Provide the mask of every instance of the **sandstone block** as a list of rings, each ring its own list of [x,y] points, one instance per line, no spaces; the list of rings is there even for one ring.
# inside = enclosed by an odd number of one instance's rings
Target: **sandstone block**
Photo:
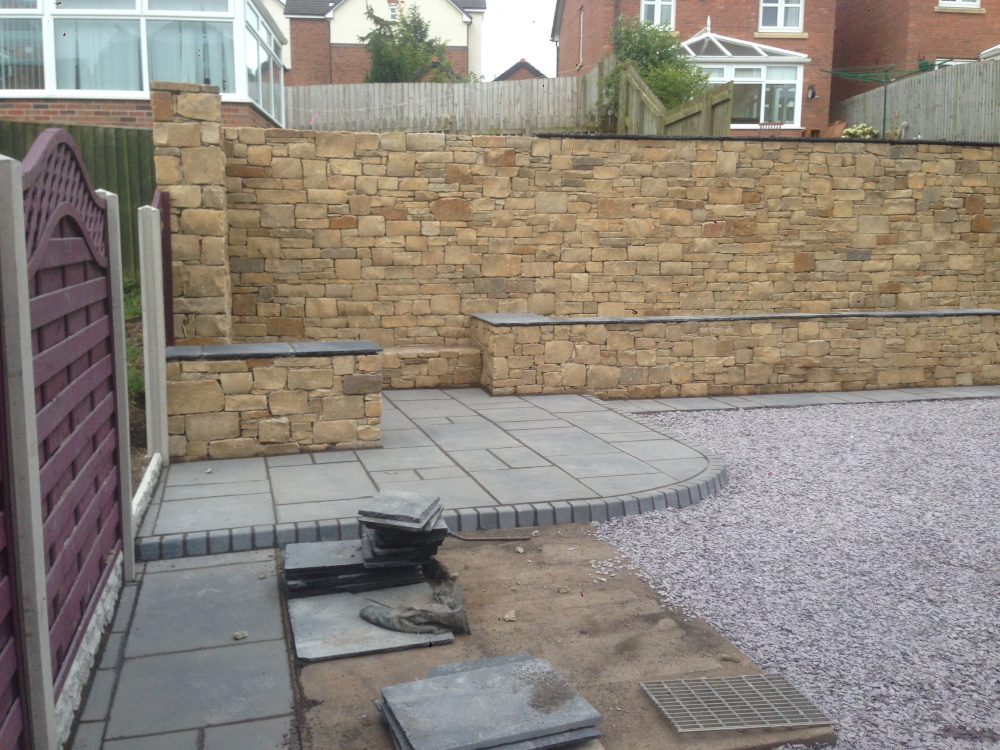
[[[605,219],[617,219],[628,218],[633,215],[633,210],[632,201],[628,199],[602,198],[598,200],[598,218]]]
[[[216,380],[202,380],[200,381],[184,381],[168,383],[168,415],[183,415],[216,412],[221,412],[225,404],[225,398],[222,388]]]
[[[290,441],[290,425],[287,418],[278,418],[276,419],[263,419],[258,422],[258,441],[261,443],[285,443]]]
[[[515,277],[520,274],[521,266],[521,259],[519,256],[510,254],[492,254],[483,256],[481,270],[482,277]]]
[[[443,151],[445,148],[445,134],[441,133],[406,133],[405,138],[405,142],[407,151]]]
[[[181,231],[186,234],[205,236],[225,236],[226,231],[225,220],[225,212],[220,210],[195,208],[188,208],[181,211],[180,225]]]
[[[353,419],[360,419],[366,416],[366,406],[363,395],[344,395],[342,396],[330,396],[323,399],[322,417],[324,421],[337,421]],[[380,412],[378,415],[367,415],[370,416],[380,416]]]
[[[307,413],[307,407],[308,401],[306,392],[301,391],[280,391],[270,394],[268,400],[268,407],[272,415],[276,416],[287,415],[299,415]]]
[[[240,414],[233,412],[219,412],[208,414],[195,414],[187,417],[185,430],[188,441],[203,442],[240,437]]]
[[[253,438],[235,438],[210,442],[208,445],[208,456],[213,459],[250,457],[254,455],[255,449],[255,444]]]
[[[597,391],[612,389],[618,386],[621,376],[622,368],[614,366],[598,365],[592,365],[587,370],[586,384],[587,388]]]
[[[414,176],[415,170],[415,155],[411,153],[389,153],[387,159],[386,172],[387,176],[394,177],[407,177]]]
[[[180,117],[196,120],[212,122],[221,122],[221,98],[218,94],[202,93],[182,93],[177,96],[176,105],[176,114]]]
[[[229,285],[229,275],[224,267],[212,266],[191,266],[183,268],[182,281],[182,287],[185,297],[191,298],[220,297],[224,296],[228,293]]]
[[[386,234],[386,221],[383,216],[373,215],[363,216],[358,218],[358,235],[363,237],[370,236],[370,237],[383,236]]]
[[[545,344],[544,357],[545,364],[561,364],[569,362],[572,358],[575,350],[575,345],[570,341],[550,341]]]
[[[544,193],[537,193],[535,196],[536,212],[542,214],[559,214],[566,213],[568,209],[568,195],[565,193],[548,192]]]
[[[356,151],[356,142],[354,133],[334,132],[318,132],[316,136],[316,153],[317,157],[338,158],[354,158]]]
[[[325,298],[311,298],[306,300],[305,311],[306,318],[337,318],[337,300]]]
[[[431,202],[430,208],[436,220],[441,221],[467,221],[471,219],[472,214],[471,205],[469,201],[459,198],[444,198]]]
[[[286,388],[288,370],[286,368],[264,367],[259,367],[253,369],[254,388],[258,390],[277,390]]]
[[[358,431],[357,424],[353,421],[321,421],[315,423],[313,427],[313,438],[315,443],[328,443],[333,444],[357,440]]]
[[[333,373],[332,369],[317,368],[309,368],[307,369],[290,369],[288,373],[287,384],[289,389],[300,390],[313,390],[323,388],[329,388],[333,386]]]
[[[302,318],[281,317],[267,319],[267,335],[272,336],[296,338],[302,338],[304,335],[304,321]]]
[[[483,198],[505,198],[511,195],[511,180],[507,177],[485,177],[483,187]]]
[[[253,385],[253,375],[249,372],[239,372],[235,373],[222,373],[220,376],[220,382],[223,393],[227,395],[234,394],[245,394],[250,393]]]
[[[187,148],[181,149],[181,159],[184,178],[185,182],[192,184],[211,184],[220,185],[225,182],[226,161],[224,153],[221,148],[213,147]]]
[[[345,375],[343,379],[343,391],[345,395],[361,395],[381,392],[382,386],[382,376],[379,372],[378,373],[364,374]]]

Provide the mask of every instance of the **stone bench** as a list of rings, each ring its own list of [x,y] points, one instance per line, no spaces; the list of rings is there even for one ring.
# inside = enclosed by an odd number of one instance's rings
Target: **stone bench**
[[[175,460],[187,460],[276,455],[333,449],[381,448],[382,376],[382,348],[369,341],[335,341],[325,342],[271,343],[167,347],[166,351],[170,453]]]

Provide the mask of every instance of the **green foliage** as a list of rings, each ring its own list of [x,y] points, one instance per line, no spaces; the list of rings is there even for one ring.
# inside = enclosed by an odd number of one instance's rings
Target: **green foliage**
[[[140,405],[144,404],[145,394],[143,346],[141,318],[142,313],[141,304],[141,295],[139,286],[133,283],[126,283],[123,296],[124,315],[126,322],[127,389],[129,398],[132,403]]]
[[[416,5],[401,8],[395,21],[387,20],[375,14],[371,6],[366,4],[366,17],[375,27],[367,34],[358,38],[365,44],[371,58],[371,67],[365,78],[365,83],[392,82],[409,82],[421,70],[430,64],[436,56],[444,67],[451,69],[450,63],[445,59],[446,43],[438,37],[429,38],[429,25],[422,17]],[[449,81],[449,76],[443,71],[437,68],[429,81]]]
[[[861,123],[845,129],[842,137],[850,139],[870,139],[877,138],[879,134],[875,128],[865,123]]]
[[[621,72],[625,64],[631,63],[645,82],[667,108],[671,109],[709,90],[708,77],[682,49],[678,35],[662,25],[644,22],[634,18],[621,18],[611,33],[611,40],[619,63],[605,78],[599,107],[603,129],[611,129],[611,122],[616,115]]]

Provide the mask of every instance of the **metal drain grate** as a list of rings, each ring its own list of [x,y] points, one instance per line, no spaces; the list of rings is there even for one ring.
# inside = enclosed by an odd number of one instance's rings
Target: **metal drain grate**
[[[679,732],[801,727],[831,725],[832,721],[782,675],[766,674],[723,678],[641,682],[641,686]]]

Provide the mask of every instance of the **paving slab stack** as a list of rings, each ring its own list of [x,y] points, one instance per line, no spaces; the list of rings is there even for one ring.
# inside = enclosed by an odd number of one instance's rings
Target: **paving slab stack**
[[[431,561],[448,533],[448,528],[441,517],[443,509],[439,497],[425,494],[394,491],[383,491],[374,496],[370,505],[357,511],[362,533],[360,541],[322,542],[290,544],[285,547],[284,581],[290,596],[306,596],[336,593],[354,593],[419,583],[424,579],[423,566]]]
[[[396,746],[401,750],[550,750],[577,746],[602,735],[596,726],[603,718],[546,660],[523,653],[433,667],[425,679],[382,688],[382,700],[375,703],[390,728]]]

